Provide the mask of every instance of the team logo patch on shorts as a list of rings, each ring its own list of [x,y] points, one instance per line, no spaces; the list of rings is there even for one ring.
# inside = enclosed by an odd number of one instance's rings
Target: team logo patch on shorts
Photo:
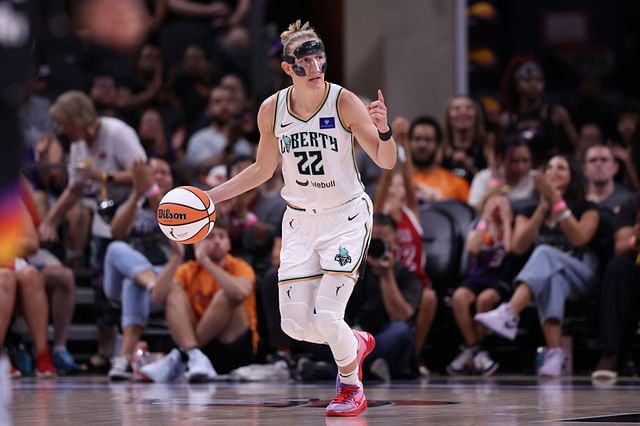
[[[342,266],[352,262],[351,256],[349,254],[348,250],[342,246],[340,246],[338,252],[334,258],[335,262],[336,261]]]

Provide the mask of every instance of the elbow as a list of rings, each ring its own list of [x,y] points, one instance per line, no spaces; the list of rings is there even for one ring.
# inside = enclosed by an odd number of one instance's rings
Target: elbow
[[[383,158],[378,158],[378,164],[380,168],[387,170],[393,170],[395,167],[397,160],[397,156],[395,155],[391,155],[393,156],[381,157]]]
[[[521,244],[516,244],[514,243],[511,248],[511,250],[510,252],[516,255],[524,255],[527,251],[528,247],[525,246]]]
[[[402,321],[409,321],[412,316],[414,315],[414,311],[411,307],[407,306],[403,315],[402,316]]]
[[[112,238],[115,240],[122,240],[126,239],[127,236],[126,233],[119,229],[114,229],[113,226],[111,230],[112,236]]]

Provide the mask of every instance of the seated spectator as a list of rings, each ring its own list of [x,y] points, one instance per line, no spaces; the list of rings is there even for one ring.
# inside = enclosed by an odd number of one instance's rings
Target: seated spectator
[[[616,380],[618,373],[618,363],[620,354],[627,351],[639,319],[638,310],[634,308],[640,299],[640,289],[637,278],[640,271],[638,260],[640,244],[640,193],[636,195],[623,204],[616,218],[615,245],[615,257],[607,264],[601,289],[600,308],[600,340],[602,355],[592,376],[593,380]]]
[[[607,145],[597,144],[586,148],[583,160],[583,170],[584,174],[587,179],[587,185],[586,196],[587,200],[607,209],[617,215],[622,203],[631,197],[633,193],[623,185],[615,182],[614,177],[618,170],[618,164],[616,163],[611,150]]]
[[[443,136],[441,128],[437,121],[431,117],[423,116],[415,119],[411,124],[409,131],[409,154],[414,168],[413,178],[417,185],[418,199],[424,202],[447,199],[457,199],[467,203],[469,185],[467,181],[455,175],[441,166]]]
[[[570,115],[563,106],[545,101],[544,97],[545,81],[544,71],[538,62],[534,58],[515,55],[507,66],[503,78],[503,100],[506,107],[506,111],[501,119],[503,127],[507,135],[514,134],[519,134],[529,141],[534,156],[533,160],[534,168],[539,167],[547,162],[550,157],[558,153],[572,153],[579,150],[579,139]]]
[[[374,374],[383,379],[401,379],[411,377],[412,366],[410,362],[414,354],[415,340],[412,330],[420,303],[423,286],[418,277],[407,269],[394,255],[397,249],[396,224],[390,216],[382,214],[375,214],[373,224],[372,239],[367,258],[367,266],[361,280],[355,288],[347,306],[346,315],[350,325],[373,334],[376,340],[376,347],[365,361],[364,370],[370,369]]]
[[[151,310],[160,311],[168,293],[155,286],[158,277],[170,269],[171,264],[177,265],[182,261],[183,251],[164,237],[157,223],[156,210],[162,198],[174,185],[168,163],[160,159],[151,159],[149,163],[135,162],[132,169],[133,189],[130,196],[119,208],[111,222],[111,232],[115,241],[108,245],[104,261],[104,292],[109,299],[120,304],[122,311],[121,321],[123,338],[120,351],[111,361],[111,368],[108,375],[112,381],[131,379],[131,360],[137,343],[145,328]]]
[[[64,191],[49,210],[38,228],[41,241],[47,243],[57,239],[57,223],[82,197],[95,203],[109,198],[119,200],[124,194],[129,194],[131,179],[131,168],[135,159],[146,160],[146,155],[134,130],[119,119],[110,117],[99,117],[90,98],[82,92],[68,91],[59,96],[49,112],[59,131],[71,140],[69,163],[69,181]],[[95,208],[91,232],[91,267],[94,274],[94,291],[96,302],[96,319],[99,334],[98,353],[90,359],[89,369],[104,370],[112,353],[115,323],[117,318],[104,294],[101,277],[104,257],[107,245],[111,242],[111,229]]]
[[[425,376],[430,373],[422,360],[422,351],[436,313],[437,305],[437,297],[426,274],[425,265],[426,258],[423,252],[423,243],[422,239],[423,231],[418,218],[418,203],[415,192],[411,163],[406,157],[401,166],[401,170],[384,170],[374,198],[374,213],[383,213],[389,215],[396,222],[396,247],[395,256],[405,267],[418,276],[423,285],[422,299],[418,310],[415,329],[416,339],[416,357],[421,375]],[[397,117],[393,123],[393,131],[396,139],[404,150],[408,153],[408,134],[410,123],[403,117]]]
[[[228,162],[233,155],[253,155],[253,147],[246,139],[242,138],[240,124],[233,115],[235,106],[230,89],[217,86],[211,92],[207,114],[210,122],[209,126],[195,133],[188,142],[186,157],[187,162],[199,172],[207,173],[212,166]]]
[[[534,179],[540,198],[538,205],[528,214],[517,215],[511,245],[513,253],[523,254],[533,248],[533,253],[514,280],[516,286],[514,294],[508,302],[489,312],[476,314],[474,319],[490,330],[510,340],[515,339],[520,314],[531,301],[535,301],[547,346],[543,364],[537,372],[542,376],[560,376],[567,356],[561,346],[562,324],[566,299],[577,300],[584,297],[595,288],[597,276],[597,257],[588,249],[598,227],[599,214],[596,206],[585,199],[580,171],[568,156],[554,156],[548,162],[543,173],[537,174]]]
[[[79,368],[66,346],[75,308],[76,285],[73,270],[65,265],[48,250],[40,248],[35,254],[26,258],[27,262],[37,268],[42,275],[46,291],[49,297],[50,309],[53,326],[54,336],[52,355],[53,363],[58,373],[67,374],[78,372]]]
[[[49,294],[54,333],[54,345],[52,354],[54,366],[58,372],[64,374],[76,372],[78,367],[72,356],[66,348],[66,344],[75,306],[75,296],[76,290],[74,274],[71,268],[64,266],[60,260],[52,253],[44,248],[38,247],[37,251],[26,258],[27,263],[36,267],[41,273],[44,282],[45,288]],[[21,189],[21,197],[35,228],[40,224],[40,218],[32,191],[27,183],[23,182]]]
[[[485,169],[476,174],[471,184],[468,203],[479,212],[482,202],[490,192],[498,188],[505,193],[511,202],[532,197],[534,193],[534,184],[532,176],[532,154],[528,143],[518,135],[513,135],[503,144],[499,144],[496,150],[496,169]]]
[[[445,137],[443,166],[458,176],[471,182],[476,173],[487,166],[494,157],[494,142],[489,139],[489,135],[485,132],[483,115],[479,106],[470,98],[466,96],[456,96],[450,100],[447,106],[445,117]]]
[[[32,338],[35,355],[36,376],[44,378],[55,377],[56,371],[53,366],[48,346],[48,306],[42,274],[33,266],[27,264],[23,258],[16,257],[0,266],[0,346],[4,344],[4,341],[15,307],[24,318]],[[16,239],[17,254],[23,256],[32,255],[38,250],[39,244],[37,232],[29,213],[24,204],[19,206],[22,231]],[[21,372],[12,367],[12,377],[19,377]]]
[[[184,370],[183,359],[187,359],[187,377],[189,382],[207,381],[216,376],[217,370],[224,374],[236,368],[251,363],[258,343],[255,290],[255,273],[246,262],[229,254],[231,247],[228,232],[219,220],[209,235],[195,245],[195,260],[179,266],[175,274],[175,285],[170,281],[159,280],[157,286],[168,293],[166,304],[166,318],[173,338],[180,349],[174,349],[162,359],[142,367],[141,372],[154,381],[171,381],[181,376]]]
[[[616,181],[623,183],[633,190],[640,190],[640,144],[639,140],[640,136],[640,106],[635,102],[625,102],[619,107],[616,119],[616,125],[617,135],[611,146],[614,156],[619,165],[619,171],[616,177]]]
[[[509,201],[505,194],[495,191],[487,196],[483,204],[480,220],[474,229],[469,231],[466,243],[466,250],[470,258],[469,269],[463,282],[452,294],[452,306],[453,314],[464,341],[461,351],[447,367],[447,372],[452,375],[463,374],[479,374],[487,376],[491,375],[498,369],[498,363],[491,359],[487,351],[482,348],[481,343],[487,332],[481,325],[473,323],[470,307],[475,304],[475,313],[488,312],[511,294],[510,278],[505,266],[506,256],[510,249],[512,233],[512,213]]]

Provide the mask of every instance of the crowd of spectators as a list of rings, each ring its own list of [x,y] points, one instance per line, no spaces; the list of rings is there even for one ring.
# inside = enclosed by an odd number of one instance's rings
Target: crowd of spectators
[[[96,59],[77,71],[84,78],[57,91],[48,84],[50,77],[69,70],[43,64],[34,68],[32,90],[20,109],[27,159],[24,175],[24,219],[31,225],[23,256],[0,270],[0,345],[4,341],[14,316],[23,316],[30,332],[38,376],[78,373],[81,369],[106,372],[112,380],[131,380],[134,353],[151,315],[163,315],[175,345],[164,358],[141,368],[151,381],[171,381],[186,372],[189,381],[203,381],[258,360],[285,359],[289,364],[302,353],[318,361],[328,358],[326,349],[291,341],[280,329],[277,281],[281,223],[286,206],[279,194],[283,182],[278,173],[264,185],[217,206],[218,220],[210,236],[190,249],[163,239],[154,214],[162,195],[179,184],[213,187],[252,163],[257,145],[256,108],[259,103],[248,84],[250,36],[244,20],[251,7],[250,0],[205,2],[182,0],[147,1],[153,22],[149,37],[126,65],[126,60],[88,50],[73,52]],[[361,151],[355,156],[366,188],[374,200],[374,228],[366,268],[346,310],[347,322],[374,334],[379,344],[365,364],[366,373],[382,379],[406,378],[429,374],[425,347],[444,301],[438,289],[451,288],[449,307],[459,330],[460,351],[445,368],[449,374],[493,374],[499,367],[483,342],[488,330],[512,340],[517,336],[519,314],[530,305],[537,311],[546,346],[540,375],[561,376],[568,355],[560,342],[566,301],[595,300],[600,313],[602,355],[593,377],[615,377],[638,320],[632,305],[637,299],[639,211],[640,109],[634,102],[620,102],[615,123],[574,122],[568,109],[545,98],[545,72],[534,57],[515,57],[505,69],[501,114],[486,115],[478,102],[469,96],[454,96],[443,111],[411,118],[395,117],[392,127],[400,149],[398,169],[382,172]],[[433,283],[426,271],[422,232],[431,225],[420,221],[420,209],[446,199],[470,204],[478,218],[469,230],[463,255],[469,258],[466,274],[458,283]],[[82,366],[65,347],[75,307],[75,275],[82,267],[91,270],[99,341],[94,355]],[[55,333],[51,347],[46,339],[49,316]],[[122,335],[118,349],[113,345],[118,332]],[[281,89],[281,78],[271,85]]]

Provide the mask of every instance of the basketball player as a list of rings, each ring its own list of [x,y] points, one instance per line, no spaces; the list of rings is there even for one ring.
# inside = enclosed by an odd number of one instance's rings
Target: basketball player
[[[326,416],[355,416],[366,410],[367,404],[361,381],[362,360],[376,346],[371,334],[351,330],[344,320],[344,312],[368,248],[372,224],[372,207],[356,168],[353,142],[355,137],[374,162],[384,169],[392,169],[396,162],[396,145],[387,121],[387,112],[382,93],[378,90],[378,98],[367,107],[351,92],[324,80],[327,63],[323,42],[309,25],[298,20],[281,34],[283,49],[281,69],[292,78],[293,85],[278,92],[264,101],[258,113],[260,136],[256,162],[230,180],[208,192],[214,204],[232,198],[263,183],[272,177],[281,155],[284,186],[281,193],[288,205],[282,224],[282,246],[279,273],[279,294],[282,330],[294,339],[329,345],[338,368],[337,394],[326,409]]]

